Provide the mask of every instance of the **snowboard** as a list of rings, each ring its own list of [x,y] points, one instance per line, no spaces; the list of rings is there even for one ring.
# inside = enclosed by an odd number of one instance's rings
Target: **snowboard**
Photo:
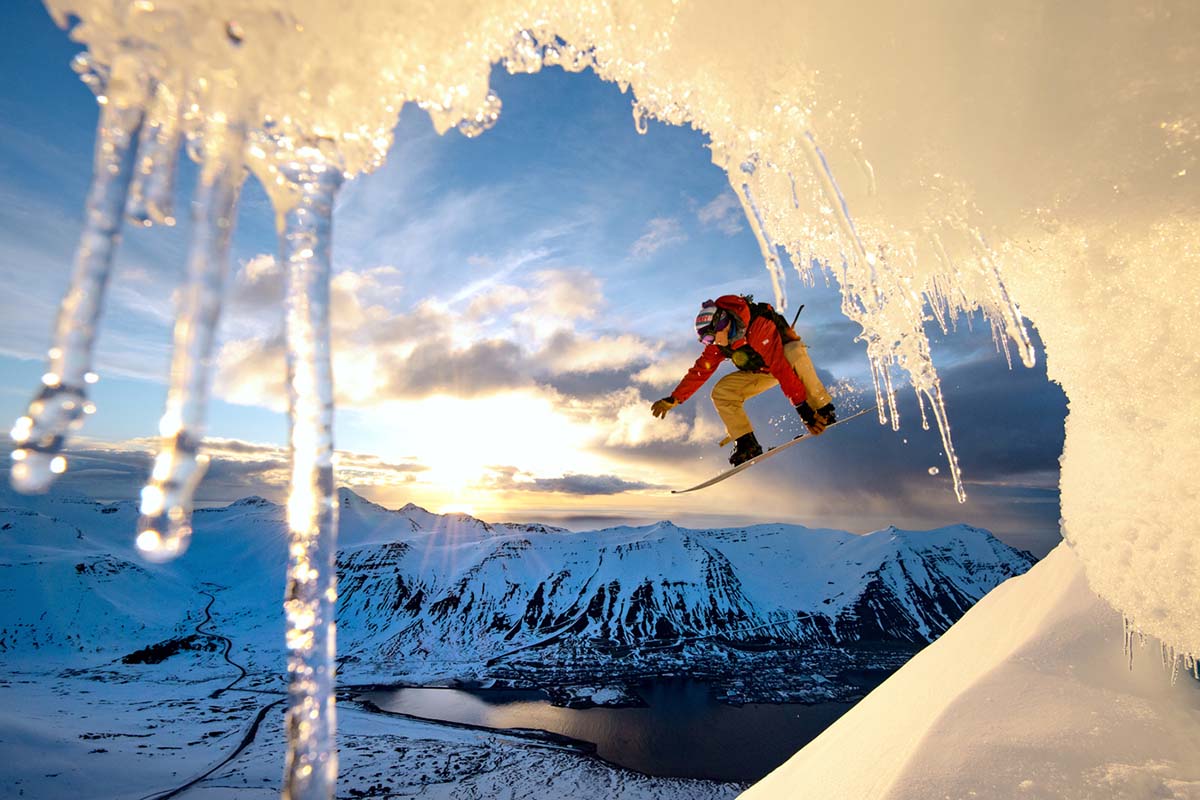
[[[679,494],[686,493],[709,487],[726,479],[789,448],[800,442],[815,438],[810,434],[803,434],[788,442],[768,449],[760,455],[748,460],[690,488],[679,490],[672,490],[671,494]],[[872,405],[843,418],[828,426],[821,435],[825,435],[830,429],[875,410],[876,406]]]

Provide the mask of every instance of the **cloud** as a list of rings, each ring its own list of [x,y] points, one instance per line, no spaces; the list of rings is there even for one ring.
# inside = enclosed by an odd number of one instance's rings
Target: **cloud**
[[[743,230],[744,214],[740,201],[731,191],[725,191],[717,196],[711,201],[698,209],[697,216],[701,223],[708,227],[714,227],[729,237],[735,235]]]
[[[692,430],[686,415],[675,412],[670,413],[665,419],[656,419],[650,412],[650,402],[637,389],[628,388],[623,391],[614,393],[598,402],[595,409],[607,420],[604,444],[609,447],[638,447],[649,443],[687,440]]]
[[[579,322],[595,319],[605,304],[601,280],[585,269],[544,269],[531,274],[531,285],[524,294],[520,307],[510,318],[519,335],[530,336],[542,342],[562,330],[574,331]]]
[[[473,343],[463,349],[455,349],[447,339],[419,346],[401,362],[389,358],[385,362],[388,378],[381,392],[388,398],[413,398],[446,393],[461,397],[471,397],[490,394],[502,389],[513,389],[530,384],[527,359],[518,344],[502,340],[487,340]]]
[[[636,258],[648,257],[666,246],[683,242],[688,240],[678,219],[666,217],[655,217],[648,222],[645,233],[635,241],[631,249],[631,255]]]
[[[638,481],[628,481],[613,475],[591,475],[570,473],[554,478],[537,478],[522,472],[515,467],[499,466],[490,468],[490,473],[483,483],[486,488],[494,490],[532,492],[546,492],[588,496],[603,495],[613,495],[628,492],[663,488],[664,487]]]
[[[629,333],[580,332],[580,324],[597,318],[605,305],[600,282],[592,273],[578,269],[539,270],[525,277],[525,285],[493,286],[468,299],[467,313],[459,313],[442,301],[428,299],[407,310],[397,310],[397,272],[389,266],[336,275],[331,291],[335,388],[339,404],[363,408],[393,400],[414,400],[441,394],[475,397],[502,391],[552,385],[559,376],[640,369],[659,349],[650,341]],[[244,313],[219,350],[217,388],[230,401],[282,409],[286,403],[284,380],[284,339],[278,307],[282,291],[283,273],[273,257],[264,255],[247,261],[236,280],[245,293],[237,302]],[[274,322],[252,322],[250,318],[269,310]],[[503,325],[492,318],[503,312]]]
[[[211,438],[204,442],[203,450],[211,459],[197,491],[196,500],[199,504],[226,503],[250,495],[258,495],[277,500],[285,498],[290,474],[290,451],[285,447],[233,439]],[[153,457],[159,443],[157,439],[146,437],[111,443],[79,438],[67,451],[68,471],[57,480],[55,493],[80,494],[99,500],[136,499],[151,472]],[[335,453],[338,484],[361,486],[387,486],[411,481],[428,468],[415,460],[392,462],[375,455],[340,450]],[[7,484],[11,461],[7,456],[12,446],[4,444],[0,478]]]
[[[695,362],[698,352],[694,350],[687,352],[680,352],[672,353],[669,357],[656,360],[631,376],[634,381],[652,388],[666,390],[673,389]]]
[[[230,293],[230,306],[240,311],[255,311],[270,310],[276,313],[281,313],[285,297],[285,287],[286,277],[273,254],[258,254],[243,263],[234,275]]]
[[[583,338],[571,331],[558,331],[546,344],[539,354],[539,361],[554,374],[592,373],[619,369],[657,357],[658,346],[632,334]]]

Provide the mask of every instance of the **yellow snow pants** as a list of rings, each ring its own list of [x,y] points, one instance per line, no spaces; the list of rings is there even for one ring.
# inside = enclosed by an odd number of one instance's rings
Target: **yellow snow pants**
[[[728,436],[719,444],[724,445],[752,431],[753,427],[744,409],[744,401],[778,385],[778,381],[768,373],[737,371],[722,377],[713,388],[712,401],[727,430]],[[798,339],[783,346],[785,356],[805,386],[807,404],[815,410],[831,402],[831,397],[819,378],[808,354],[806,345]]]

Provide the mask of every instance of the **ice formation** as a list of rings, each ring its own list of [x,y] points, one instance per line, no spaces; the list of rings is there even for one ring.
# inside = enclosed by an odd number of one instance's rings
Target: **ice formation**
[[[789,261],[802,285],[827,270],[841,286],[844,314],[860,324],[884,418],[898,426],[894,393],[907,380],[939,426],[957,494],[964,493],[926,326],[949,328],[963,312],[982,312],[1011,362],[1010,344],[1027,366],[1034,358],[1023,316],[1037,322],[1051,373],[1071,398],[1062,476],[1064,532],[1086,567],[1092,587],[1141,629],[1182,653],[1200,653],[1200,503],[1189,476],[1197,472],[1200,299],[1200,195],[1195,185],[1200,147],[1200,7],[1189,0],[1106,2],[1094,7],[1028,0],[985,7],[955,2],[830,4],[784,0],[744,6],[709,0],[347,2],[260,0],[46,0],[53,15],[89,48],[77,65],[103,105],[87,219],[40,393],[14,430],[17,484],[36,491],[66,467],[64,439],[87,411],[92,341],[124,209],[136,222],[170,222],[172,178],[180,135],[203,169],[161,453],[145,495],[140,543],[148,554],[170,556],[186,547],[191,488],[200,474],[207,358],[227,259],[228,227],[245,163],[273,196],[291,288],[287,314],[294,464],[291,518],[295,535],[287,601],[292,687],[288,796],[329,796],[337,769],[332,752],[332,556],[337,531],[332,486],[327,298],[331,201],[339,181],[381,164],[401,105],[419,103],[440,132],[483,133],[501,111],[487,78],[496,61],[515,72],[588,69],[630,91],[639,130],[651,119],[694,126],[710,136],[712,161],[726,170],[756,235],[781,307],[786,307]]]

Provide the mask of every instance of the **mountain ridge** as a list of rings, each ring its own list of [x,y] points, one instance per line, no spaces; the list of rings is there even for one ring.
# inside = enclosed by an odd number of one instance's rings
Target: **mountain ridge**
[[[390,510],[344,488],[338,494],[340,517],[338,636],[342,675],[371,682],[502,682],[513,685],[628,684],[644,677],[681,671],[724,678],[750,661],[762,666],[761,689],[807,659],[806,690],[819,688],[821,670],[892,665],[892,660],[864,662],[852,653],[891,650],[906,656],[937,637],[989,589],[1034,564],[1033,556],[1002,543],[988,532],[965,524],[918,532],[891,527],[864,535],[781,523],[711,529],[686,529],[667,521],[578,532],[532,523],[488,523],[465,514],[438,515],[412,504]],[[200,586],[219,595],[213,619],[263,667],[277,663],[283,635],[277,597],[263,586],[282,586],[287,547],[286,507],[254,496],[196,514],[192,548],[177,561],[163,566],[142,563],[131,543],[137,514],[133,505],[35,498],[28,508],[14,508],[10,499],[0,496],[0,560],[5,608],[0,614],[0,652],[18,655],[35,644],[39,654],[71,651],[118,656],[191,635],[202,608]]]

